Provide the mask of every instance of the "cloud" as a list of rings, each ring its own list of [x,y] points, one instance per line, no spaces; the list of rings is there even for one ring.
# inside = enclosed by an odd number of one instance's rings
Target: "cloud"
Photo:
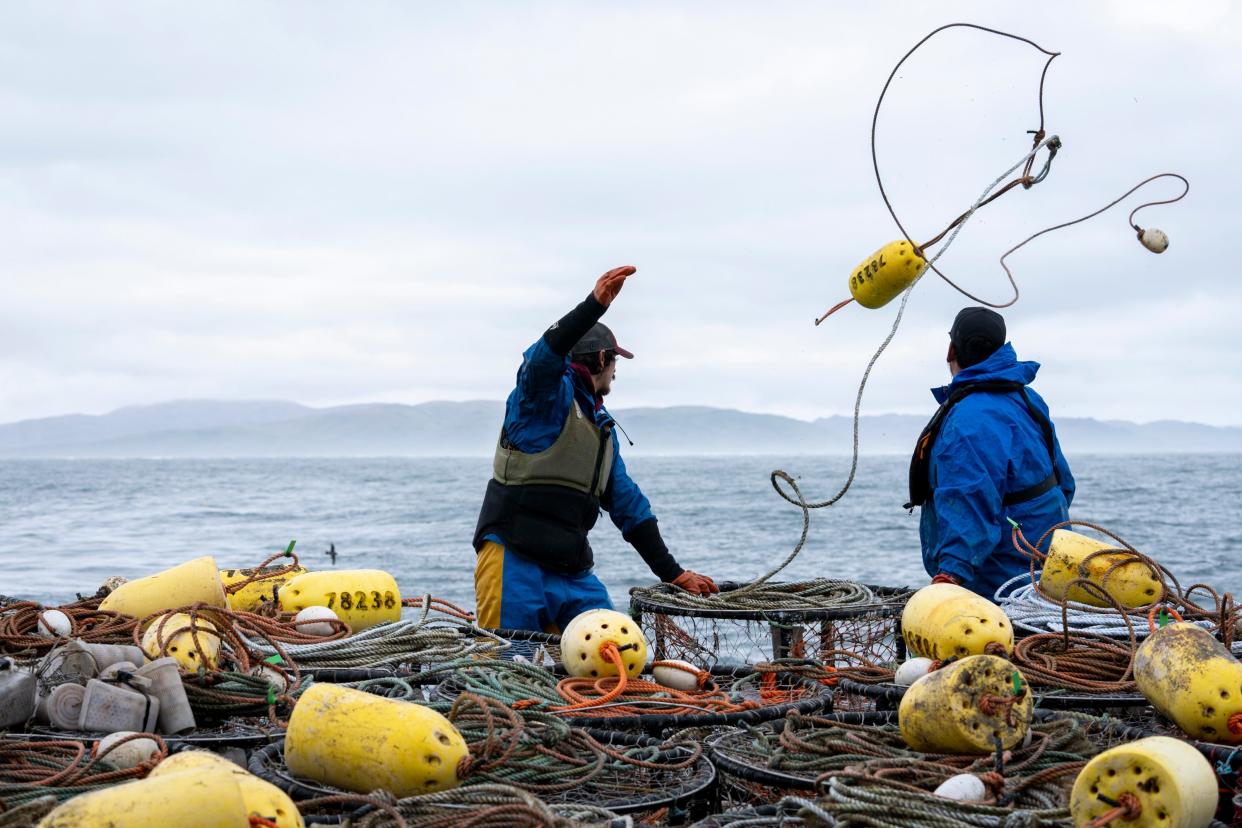
[[[1162,6],[1054,4],[1045,18],[980,2],[913,10],[895,4],[845,10],[796,4],[465,5],[454,7],[213,4],[195,9],[132,1],[119,12],[82,4],[71,14],[33,6],[9,13],[0,42],[0,232],[6,272],[0,327],[0,420],[88,411],[182,396],[285,397],[311,403],[504,397],[520,352],[615,263],[640,266],[608,320],[640,358],[623,367],[617,405],[708,403],[811,417],[850,411],[863,367],[892,325],[896,304],[875,312],[850,306],[817,329],[809,321],[845,295],[849,269],[897,233],[878,196],[869,159],[869,128],[876,93],[900,53],[949,16],[1017,31],[1063,53],[1048,72],[1047,123],[1066,143],[1047,182],[982,210],[942,261],[947,273],[991,300],[1010,295],[997,255],[1035,230],[1094,210],[1148,174],[1174,168],[1193,180],[1189,200],[1138,214],[1171,234],[1171,250],[1158,258],[1139,248],[1124,218],[1141,196],[1088,224],[1039,239],[1011,259],[1023,296],[1007,313],[1019,352],[1045,363],[1039,382],[1057,412],[1240,423],[1235,281],[1226,246],[1239,222],[1234,149],[1242,60],[1225,34],[1242,14],[1227,4],[1201,4],[1193,12]],[[902,69],[880,116],[879,161],[896,211],[917,238],[928,239],[1028,148],[1041,55],[1022,45],[957,30],[937,36]],[[944,330],[965,299],[931,276],[918,286],[901,329],[873,373],[863,410],[927,411],[927,386],[944,380]]]

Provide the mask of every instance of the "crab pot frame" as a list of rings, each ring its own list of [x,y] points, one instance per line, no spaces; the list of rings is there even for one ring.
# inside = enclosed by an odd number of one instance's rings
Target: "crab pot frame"
[[[905,658],[905,646],[900,635],[900,614],[910,590],[901,588],[869,587],[877,600],[872,603],[826,608],[718,609],[690,608],[659,600],[659,595],[672,593],[667,585],[653,596],[644,594],[631,595],[630,615],[640,624],[656,660],[680,659],[707,670],[717,665],[744,665],[777,659],[808,659],[830,666],[856,666],[859,662],[846,653],[879,666],[893,666]],[[723,585],[722,593],[726,593],[737,585]]]

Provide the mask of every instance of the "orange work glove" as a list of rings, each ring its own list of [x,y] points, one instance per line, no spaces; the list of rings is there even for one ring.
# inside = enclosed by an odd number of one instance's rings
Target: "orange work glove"
[[[673,585],[678,586],[690,592],[700,595],[707,595],[719,592],[719,588],[711,578],[686,569],[672,581]]]
[[[625,279],[636,272],[636,267],[627,265],[609,270],[598,279],[593,291],[593,296],[601,305],[608,307],[619,293],[624,283]]]
[[[955,577],[946,573],[939,573],[932,579],[931,583],[933,584],[946,583],[960,585],[960,581]]]

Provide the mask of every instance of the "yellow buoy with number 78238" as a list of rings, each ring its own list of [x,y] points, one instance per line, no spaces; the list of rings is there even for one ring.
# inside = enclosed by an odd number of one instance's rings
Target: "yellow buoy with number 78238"
[[[817,320],[816,325],[851,301],[856,301],[865,308],[875,309],[883,306],[899,295],[915,281],[926,266],[926,261],[915,249],[909,240],[901,239],[890,242],[865,259],[851,271],[848,284],[851,298],[839,303]]]
[[[339,571],[315,571],[295,576],[277,589],[280,608],[283,612],[296,613],[310,606],[321,606],[329,608],[356,633],[382,623],[401,620],[401,593],[392,574],[381,570],[343,570]]]

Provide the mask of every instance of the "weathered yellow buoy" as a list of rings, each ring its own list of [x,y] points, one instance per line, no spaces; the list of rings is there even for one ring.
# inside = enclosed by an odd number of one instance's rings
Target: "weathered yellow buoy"
[[[201,616],[195,618],[183,613],[170,613],[155,618],[149,625],[143,635],[142,646],[145,653],[152,660],[167,656],[174,658],[182,669],[191,672],[197,672],[199,668],[213,669],[217,666],[221,640],[215,625]]]
[[[366,692],[324,683],[311,685],[299,698],[291,716],[285,738],[284,757],[289,770],[296,775],[360,793],[383,788],[399,798],[453,788],[459,783],[458,766],[469,753],[466,743],[452,724],[441,714],[414,703],[383,698]]]
[[[913,655],[936,659],[983,654],[988,644],[997,643],[1007,652],[1012,651],[1014,641],[1012,626],[1004,612],[995,604],[958,585],[941,583],[928,585],[917,591],[905,605],[902,615],[902,632],[908,651]]]
[[[899,725],[903,738],[912,749],[930,753],[983,754],[994,752],[997,738],[1007,750],[1017,744],[1026,736],[1033,709],[1033,699],[1018,669],[1004,658],[987,655],[966,657],[916,680],[903,695],[899,708]]]
[[[1242,664],[1209,632],[1190,623],[1172,623],[1152,633],[1138,648],[1134,657],[1134,677],[1140,691],[1156,709],[1172,720],[1192,738],[1224,744],[1242,744]]]
[[[890,242],[862,261],[853,271],[849,281],[849,289],[854,299],[864,307],[875,309],[883,306],[900,294],[916,279],[927,263],[916,253],[908,240],[902,239]]]
[[[213,557],[203,556],[161,572],[125,583],[115,589],[100,602],[100,610],[116,612],[140,619],[161,611],[179,608],[199,603],[221,608],[228,605]]]
[[[570,621],[561,635],[561,654],[566,670],[574,677],[602,677],[619,675],[616,665],[605,657],[601,648],[607,642],[617,646],[628,676],[632,678],[640,675],[646,662],[647,644],[640,627],[633,619],[617,611],[605,609],[593,609],[580,614]]]
[[[379,570],[345,570],[326,572],[309,572],[292,578],[278,589],[278,598],[282,612],[297,613],[311,606],[322,606],[330,609],[356,633],[382,623],[401,620],[401,593],[392,574]]]
[[[205,768],[220,770],[233,774],[236,778],[248,816],[261,817],[283,828],[303,828],[304,821],[296,806],[288,795],[274,785],[253,775],[220,755],[201,750],[188,750],[165,758],[149,775],[148,779],[177,774],[191,773]]]
[[[1128,608],[1150,605],[1163,599],[1163,586],[1148,565],[1127,551],[1096,554],[1115,546],[1073,531],[1058,529],[1053,532],[1047,558],[1044,562],[1039,584],[1042,591],[1055,601],[1068,600],[1099,607],[1112,606],[1102,595],[1079,585],[1070,586],[1077,579],[1086,579],[1097,585],[1121,605]]]
[[[250,828],[249,814],[235,775],[219,768],[203,768],[192,772],[178,773],[116,785],[74,797],[59,806],[38,823],[38,828],[82,828],[86,826],[124,826],[128,828],[166,828],[174,825],[180,828]]]
[[[1070,808],[1074,825],[1083,825],[1117,808],[1111,802],[1129,808],[1130,812],[1113,821],[1113,825],[1129,828],[1205,828],[1211,823],[1218,804],[1216,777],[1208,761],[1193,747],[1179,740],[1167,737],[1150,737],[1109,749],[1092,758],[1078,775],[1071,793]]]
[[[255,569],[236,569],[220,570],[219,576],[227,594],[227,598],[230,608],[236,611],[253,612],[275,602],[277,589],[294,577],[307,573],[307,569],[300,565],[282,574],[267,577],[252,582],[234,592],[227,592],[228,588],[246,580],[256,573]],[[267,569],[278,570],[284,567],[275,566]]]

